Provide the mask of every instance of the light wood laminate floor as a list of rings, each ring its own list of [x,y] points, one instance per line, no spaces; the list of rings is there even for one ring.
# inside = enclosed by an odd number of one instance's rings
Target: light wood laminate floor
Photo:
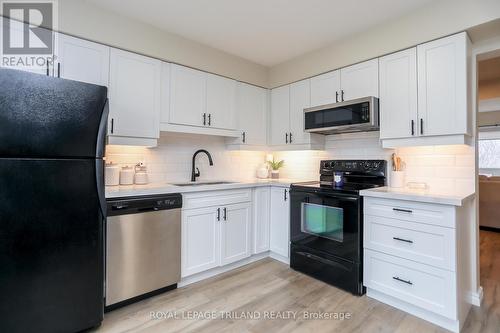
[[[216,277],[169,292],[111,312],[106,314],[102,326],[93,332],[256,332],[393,332],[449,332],[441,328],[365,296],[357,297],[300,273],[293,271],[286,265],[271,259],[264,259]],[[474,307],[469,315],[463,331],[469,333],[475,332],[500,333],[500,233],[481,231],[481,284],[484,289],[484,299],[482,307]],[[312,320],[304,318],[304,311],[323,313],[351,313],[351,318],[342,320],[333,318]],[[285,316],[289,314],[290,318],[263,319],[274,314]],[[237,314],[239,318],[222,318],[223,313],[226,316]],[[261,318],[240,318],[245,314]],[[189,316],[202,316],[204,319],[194,319]],[[152,311],[157,319],[151,318]],[[207,319],[215,315],[216,319]],[[297,313],[294,320],[292,313]],[[175,315],[179,318],[169,318]]]

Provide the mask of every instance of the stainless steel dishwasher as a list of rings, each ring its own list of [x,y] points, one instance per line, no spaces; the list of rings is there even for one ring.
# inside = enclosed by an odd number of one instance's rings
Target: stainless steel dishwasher
[[[106,248],[106,271],[105,310],[107,311],[171,289],[175,289],[180,280],[181,244],[181,218],[182,196],[178,194],[131,197],[111,199],[107,201]]]

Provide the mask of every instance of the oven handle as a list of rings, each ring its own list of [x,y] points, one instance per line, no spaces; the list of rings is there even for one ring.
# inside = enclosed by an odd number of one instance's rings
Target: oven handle
[[[320,257],[316,255],[301,251],[300,251],[295,252],[295,253],[320,262],[331,266],[335,266],[342,269],[349,271],[351,270],[347,267],[337,262],[333,261]]]
[[[303,195],[301,196],[313,194],[318,196],[329,197],[337,198],[348,201],[358,201],[362,198],[361,197],[346,195],[348,194],[337,193],[335,194],[321,193],[321,191],[316,189],[311,189],[306,191],[301,189],[300,190],[291,188],[289,192],[290,195]]]

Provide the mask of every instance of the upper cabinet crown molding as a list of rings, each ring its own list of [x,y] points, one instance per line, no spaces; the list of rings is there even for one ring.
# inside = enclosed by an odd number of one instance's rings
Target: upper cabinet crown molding
[[[471,124],[471,101],[470,97],[471,87],[469,75],[470,42],[465,32],[416,46],[416,56],[415,48],[395,53],[380,59],[380,80],[381,95],[380,99],[381,133],[383,148],[394,148],[402,146],[433,145],[470,144]]]

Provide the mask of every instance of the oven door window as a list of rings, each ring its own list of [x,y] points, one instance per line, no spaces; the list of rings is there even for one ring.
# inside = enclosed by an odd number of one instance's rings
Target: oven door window
[[[302,202],[301,207],[302,214],[301,219],[301,231],[304,233],[310,234],[339,242],[344,242],[344,210],[341,208],[333,207],[310,203]]]

